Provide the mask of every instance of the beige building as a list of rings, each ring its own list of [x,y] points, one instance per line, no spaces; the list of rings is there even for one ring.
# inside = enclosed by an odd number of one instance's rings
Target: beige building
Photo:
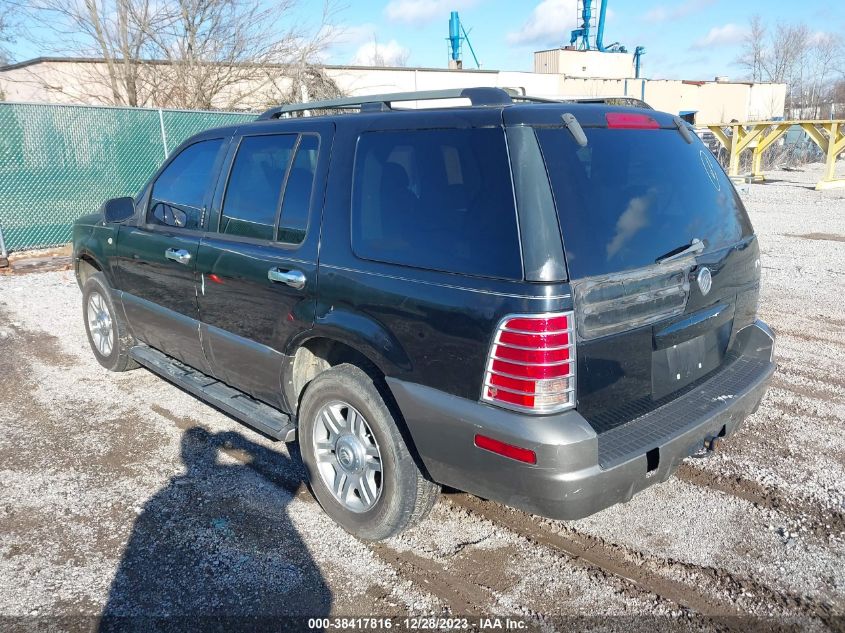
[[[596,50],[581,51],[570,48],[558,48],[534,52],[534,73],[543,73],[560,74],[569,77],[622,79],[635,77],[635,66],[634,55],[630,53],[614,52],[600,52]]]
[[[520,72],[487,70],[337,66],[327,65],[323,69],[342,91],[350,95],[481,86],[493,86],[513,89],[525,94],[544,97],[605,96],[629,96],[644,100],[656,109],[674,113],[692,113],[696,124],[711,124],[779,117],[783,116],[786,87],[782,84],[740,82],[637,79],[624,75],[633,73],[632,55],[590,52],[587,57],[551,55],[543,72]],[[7,101],[85,104],[109,104],[110,91],[106,83],[103,61],[59,58],[39,58],[0,68],[0,92]],[[266,79],[256,78],[229,87],[213,101],[212,106],[219,109],[260,110],[277,101],[280,90],[286,86],[283,68],[264,68]],[[537,59],[551,51],[541,51],[535,55],[535,71]],[[567,51],[579,56],[585,52]],[[143,105],[160,105],[154,101]]]

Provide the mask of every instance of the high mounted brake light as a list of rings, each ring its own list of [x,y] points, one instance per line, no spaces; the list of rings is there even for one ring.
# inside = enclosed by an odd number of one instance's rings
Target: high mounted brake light
[[[636,113],[630,113],[614,112],[605,114],[608,128],[623,129],[659,129],[658,121],[647,115]]]
[[[573,312],[538,315],[511,315],[502,320],[497,329],[488,357],[481,400],[503,407],[531,413],[552,413],[575,407],[575,345]]]

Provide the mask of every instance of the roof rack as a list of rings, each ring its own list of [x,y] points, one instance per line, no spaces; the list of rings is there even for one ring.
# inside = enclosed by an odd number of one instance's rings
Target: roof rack
[[[639,107],[653,109],[649,104],[642,100],[637,98],[625,95],[583,96],[563,96],[555,98],[541,97],[526,95],[512,95],[513,100],[519,102],[542,103],[573,103],[604,104],[618,106]]]
[[[512,94],[512,99],[519,102],[540,103],[560,103],[563,101],[561,99],[518,94]]]
[[[267,120],[280,118],[284,115],[296,112],[304,112],[312,110],[347,109],[372,110],[391,110],[391,103],[398,102],[437,100],[463,98],[469,100],[472,106],[499,106],[512,104],[511,95],[503,89],[488,87],[470,88],[392,93],[377,95],[369,95],[278,106],[266,111],[259,116],[257,120]]]

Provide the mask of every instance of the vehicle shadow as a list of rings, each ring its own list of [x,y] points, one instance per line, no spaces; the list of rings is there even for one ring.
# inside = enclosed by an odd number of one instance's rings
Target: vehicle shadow
[[[287,507],[302,484],[304,468],[296,461],[259,445],[234,432],[214,434],[196,426],[184,432],[180,449],[186,472],[175,477],[146,503],[136,521],[114,580],[99,625],[99,631],[202,630],[304,630],[308,619],[328,616],[333,597],[320,571],[287,514]],[[224,452],[236,458],[239,464],[220,463],[220,454]]]

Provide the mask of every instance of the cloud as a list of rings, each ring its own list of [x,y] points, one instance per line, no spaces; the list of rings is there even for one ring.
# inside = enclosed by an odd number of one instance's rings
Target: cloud
[[[414,23],[427,22],[437,18],[447,21],[450,11],[468,8],[478,4],[480,0],[390,0],[384,10],[385,15],[388,20],[395,22]]]
[[[717,0],[689,0],[676,5],[658,5],[649,10],[642,16],[642,20],[651,23],[659,23],[682,18],[698,12],[714,4]]]
[[[356,25],[331,25],[324,27],[323,38],[328,44],[326,48],[318,51],[317,56],[322,63],[334,63],[345,64],[356,54],[356,50],[364,44],[373,42],[376,38],[378,30],[377,25],[370,23],[364,23]]]
[[[711,28],[707,35],[694,41],[690,48],[693,50],[699,50],[708,48],[716,45],[735,44],[741,41],[746,35],[746,29],[733,23],[729,23],[722,26]]]
[[[626,209],[620,216],[616,225],[616,232],[614,238],[606,247],[608,260],[619,252],[634,235],[649,224],[648,212],[654,201],[655,191],[651,188],[645,195],[632,198]]]
[[[840,37],[836,34],[823,31],[813,31],[808,38],[808,44],[818,45],[833,44]]]
[[[351,61],[351,65],[366,66],[405,66],[410,53],[409,49],[402,46],[395,40],[391,40],[386,43],[382,43],[372,40],[361,45],[357,50]]]
[[[509,32],[506,37],[507,43],[513,46],[537,46],[560,45],[569,41],[570,30],[576,28],[577,16],[577,0],[543,0],[533,10],[529,17],[518,30]]]
[[[331,39],[333,44],[339,47],[352,46],[357,46],[365,42],[374,40],[377,34],[377,26],[372,23],[364,23],[364,24],[335,27],[334,26]]]

